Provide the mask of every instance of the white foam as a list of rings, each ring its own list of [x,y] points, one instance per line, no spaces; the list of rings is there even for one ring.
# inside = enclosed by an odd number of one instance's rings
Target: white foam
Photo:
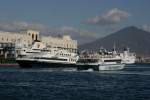
[[[150,75],[150,71],[144,71],[140,72],[130,71],[99,71],[99,73],[112,74],[121,74],[134,75]]]

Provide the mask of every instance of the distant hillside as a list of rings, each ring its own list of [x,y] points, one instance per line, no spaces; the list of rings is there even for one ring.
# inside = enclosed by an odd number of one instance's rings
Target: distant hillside
[[[103,38],[97,39],[96,41],[89,43],[81,45],[79,47],[80,50],[85,49],[97,50],[102,46],[107,49],[112,49],[114,44],[115,44],[117,49],[123,49],[124,47],[128,47],[133,51],[139,54],[143,54],[148,55],[150,54],[150,32],[147,32],[141,29],[139,29],[133,26],[132,26],[130,27],[129,27],[122,29],[121,30],[107,36]]]

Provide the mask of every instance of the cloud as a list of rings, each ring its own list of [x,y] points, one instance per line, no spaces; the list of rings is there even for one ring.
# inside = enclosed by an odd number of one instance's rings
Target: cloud
[[[65,33],[63,34],[67,33],[74,34],[79,34],[80,36],[87,37],[97,37],[97,34],[94,32],[92,32],[88,30],[76,28],[68,26],[64,26],[58,29],[59,31]]]
[[[143,25],[141,28],[146,31],[150,32],[150,25]]]
[[[90,30],[76,28],[74,27],[67,26],[63,26],[54,30],[56,31],[56,32],[64,34],[69,34],[70,35],[75,39],[77,39],[79,44],[81,43],[82,44],[83,43],[90,42],[98,38],[99,38],[98,34],[94,32],[88,31]]]
[[[49,34],[54,34],[52,33],[56,34],[54,33],[61,34],[67,34],[65,33],[69,34],[73,33],[74,34],[78,34],[84,36],[84,35],[87,36],[92,36],[96,33],[92,32],[88,31],[88,30],[76,28],[68,26],[64,26],[55,28],[51,28],[46,26],[42,24],[33,23],[29,23],[21,21],[14,21],[10,22],[0,22],[0,30],[9,31],[19,31],[23,29],[28,29],[39,30],[39,31],[48,35]]]
[[[116,24],[128,18],[130,15],[129,13],[118,9],[119,8],[116,8],[112,9],[109,11],[99,16],[94,16],[96,17],[89,18],[83,22],[86,24],[99,25],[104,26]]]
[[[13,21],[7,22],[1,21],[0,24],[0,30],[9,31],[19,31],[23,29],[29,29],[40,30],[38,31],[43,30],[41,31],[48,29],[47,27],[41,24],[37,24],[29,23],[21,21]]]
[[[95,40],[93,39],[97,38],[97,34],[93,32],[91,32],[85,29],[83,29],[67,26],[58,27],[56,28],[48,27],[42,24],[32,23],[30,23],[22,21],[17,21],[5,22],[0,21],[0,30],[4,31],[8,31],[13,32],[19,31],[23,29],[31,29],[40,31],[40,33],[44,35],[48,35],[55,36],[62,35],[66,34],[71,36],[74,39],[76,39],[82,42],[83,44],[83,42],[87,42],[91,40]]]

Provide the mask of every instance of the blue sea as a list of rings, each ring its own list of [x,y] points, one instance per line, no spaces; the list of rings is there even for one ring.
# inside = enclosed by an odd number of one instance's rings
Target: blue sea
[[[64,70],[60,71],[49,69],[32,69],[10,68],[0,68],[0,100],[150,100],[150,65],[146,64],[137,65],[127,66],[124,70],[116,71],[102,71],[98,72],[86,71]]]

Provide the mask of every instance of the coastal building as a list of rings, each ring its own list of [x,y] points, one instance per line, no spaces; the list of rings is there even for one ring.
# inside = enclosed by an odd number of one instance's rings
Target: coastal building
[[[31,46],[32,44],[35,40],[39,40],[46,44],[46,46],[60,48],[60,49],[69,50],[71,52],[77,52],[77,42],[76,40],[72,40],[70,36],[66,35],[65,35],[61,37],[44,36],[40,36],[40,32],[35,30],[22,30],[19,32],[8,32],[0,31],[0,45],[6,44],[7,46],[11,48],[11,44],[15,45],[15,55],[16,53],[15,57],[17,56],[21,49],[21,48],[25,48]],[[7,54],[2,54],[3,53],[7,53],[3,51],[7,49],[4,49],[4,47],[0,47],[0,52],[2,55],[6,55]],[[5,56],[4,58],[5,58],[9,56]],[[14,52],[13,50],[12,48],[12,52]],[[8,51],[10,52],[11,49]]]
[[[71,52],[77,52],[77,41],[72,39],[71,38],[70,36],[66,35],[59,37],[44,36],[41,37],[41,41],[47,45],[45,46],[58,48],[62,49],[67,50]]]
[[[18,44],[20,44],[25,47],[27,47],[31,45],[34,40],[39,39],[39,31],[27,30],[23,30],[19,32],[8,32],[0,31],[0,43],[15,43],[18,47]]]
[[[17,56],[20,51],[21,48],[30,46],[34,40],[39,39],[39,31],[31,30],[22,30],[19,32],[8,32],[0,31],[0,55],[1,53],[0,57],[3,58],[11,58],[9,57],[13,58]]]
[[[0,59],[1,59],[5,58],[3,59],[10,58],[14,58],[15,56],[15,44],[10,42],[8,43],[3,43],[5,42],[1,43],[0,44]]]

